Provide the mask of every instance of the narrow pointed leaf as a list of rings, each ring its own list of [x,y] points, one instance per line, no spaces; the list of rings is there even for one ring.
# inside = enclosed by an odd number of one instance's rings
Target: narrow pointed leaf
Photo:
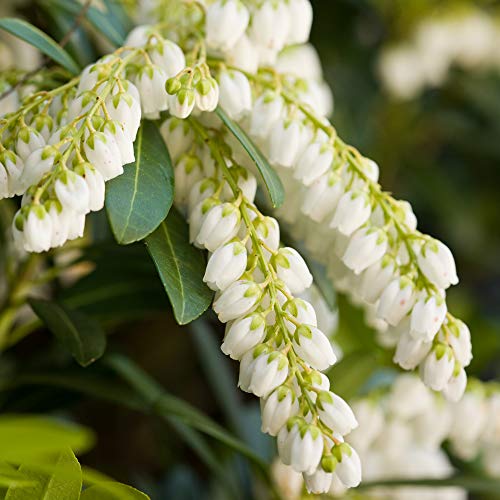
[[[254,162],[258,169],[263,179],[270,197],[273,207],[280,207],[283,203],[285,195],[282,183],[278,175],[268,162],[263,154],[238,124],[231,119],[220,107],[217,107],[216,112],[219,117],[230,131],[240,143]]]
[[[0,28],[23,40],[37,48],[43,53],[75,75],[80,72],[80,68],[67,52],[62,48],[51,38],[39,29],[27,22],[16,18],[4,18],[0,20]]]
[[[149,496],[130,486],[121,483],[113,482],[104,482],[90,487],[83,492],[81,496],[81,500],[149,500]]]
[[[140,128],[134,145],[135,155],[135,162],[124,167],[124,173],[120,176],[107,183],[106,194],[106,207],[112,230],[117,241],[122,244],[128,244],[143,239],[154,231],[166,217],[172,204],[174,191],[174,175],[171,160],[163,139],[156,125],[149,121],[144,121]]]
[[[78,311],[71,309],[60,303],[37,299],[30,299],[29,302],[33,310],[54,334],[62,344],[66,346],[78,363],[83,366],[87,366],[102,356],[106,347],[106,336],[98,322]]]
[[[154,233],[146,238],[146,244],[155,264],[172,306],[176,320],[180,324],[187,324],[201,315],[209,306],[212,300],[213,292],[204,284],[203,279],[205,268],[205,258],[202,252],[194,247],[189,242],[189,233],[187,223],[177,211],[172,210],[167,218]]]

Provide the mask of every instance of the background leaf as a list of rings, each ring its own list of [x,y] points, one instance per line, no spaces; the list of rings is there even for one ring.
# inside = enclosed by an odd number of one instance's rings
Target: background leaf
[[[46,418],[31,416],[0,416],[0,460],[15,463],[22,463],[28,461],[35,461],[46,456],[56,454],[68,448],[76,452],[82,452],[87,450],[93,445],[94,439],[93,434],[88,430],[75,424],[71,424]]]
[[[201,315],[209,306],[212,300],[213,292],[204,284],[203,279],[205,268],[205,259],[203,253],[189,243],[189,233],[187,224],[177,211],[172,210],[167,218],[154,233],[146,238],[147,247],[154,261],[173,308],[175,318],[179,324],[187,324]]]
[[[278,175],[270,165],[265,157],[253,142],[237,123],[230,119],[228,115],[218,106],[215,111],[219,117],[230,131],[242,145],[256,165],[263,179],[268,191],[273,207],[280,207],[283,203],[285,195],[283,186]]]
[[[27,22],[16,18],[4,18],[0,20],[0,28],[27,42],[37,48],[43,53],[65,68],[72,73],[76,74],[80,72],[80,68],[67,52],[62,48],[51,38],[39,29]]]
[[[125,166],[123,174],[107,183],[106,194],[106,207],[112,230],[117,241],[122,244],[127,244],[143,239],[155,230],[166,217],[173,202],[174,188],[174,175],[171,160],[164,141],[156,125],[150,121],[143,121],[138,133],[134,146],[136,160],[135,163]]]
[[[104,482],[90,487],[83,492],[80,498],[83,500],[145,500],[149,499],[149,496],[130,486],[124,484],[113,482]]]
[[[88,317],[80,312],[69,308],[61,303],[38,299],[30,299],[29,302],[34,311],[54,334],[61,343],[65,345],[79,364],[83,366],[87,366],[103,355],[106,347],[106,336],[98,322],[93,319]]]

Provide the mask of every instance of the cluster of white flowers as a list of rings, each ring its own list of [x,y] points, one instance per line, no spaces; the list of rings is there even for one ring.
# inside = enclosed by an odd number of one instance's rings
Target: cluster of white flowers
[[[484,469],[492,475],[500,475],[499,449],[500,439],[500,393],[497,387],[472,381],[462,400],[456,403],[450,403],[430,390],[413,374],[398,375],[388,390],[377,389],[367,396],[351,403],[360,424],[349,436],[349,443],[357,448],[362,465],[364,482],[404,479],[444,479],[453,475],[454,469],[442,446],[449,439],[454,454],[464,460],[471,460],[480,455]],[[378,487],[369,490],[370,497],[399,500],[466,500],[467,491],[457,487],[406,487]],[[293,469],[276,463],[272,471],[286,500],[298,500],[301,496],[304,481]],[[342,497],[345,491],[341,484],[333,482],[329,492],[334,497]]]
[[[447,78],[451,68],[455,65],[466,70],[473,70],[485,68],[500,68],[500,57],[498,51],[500,40],[500,29],[497,22],[492,15],[476,7],[469,6],[467,10],[451,14],[424,19],[416,28],[410,40],[386,48],[382,51],[378,64],[378,70],[382,83],[391,94],[400,99],[410,99],[415,97],[428,87],[441,86]]]
[[[337,359],[329,339],[318,327],[318,319],[314,305],[298,296],[311,287],[312,276],[303,258],[294,248],[280,246],[280,228],[276,219],[262,215],[254,204],[257,182],[254,176],[235,162],[230,147],[219,133],[209,133],[195,117],[185,122],[170,117],[161,128],[175,160],[176,205],[188,217],[192,244],[211,252],[203,281],[217,293],[213,307],[220,321],[227,324],[221,351],[240,362],[239,387],[261,398],[262,431],[277,437],[281,460],[303,474],[310,491],[317,493],[327,491],[335,477],[347,487],[357,486],[362,476],[357,453],[342,440],[357,424],[354,414],[345,401],[330,390],[330,381],[320,372],[329,368]]]

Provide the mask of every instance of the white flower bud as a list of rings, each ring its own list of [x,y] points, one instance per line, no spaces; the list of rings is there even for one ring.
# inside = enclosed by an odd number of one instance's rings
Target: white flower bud
[[[459,367],[450,379],[446,385],[443,390],[443,394],[448,401],[453,402],[458,402],[462,397],[465,391],[467,383],[467,377],[466,373],[464,369]]]
[[[297,355],[313,367],[319,370],[324,370],[328,368],[336,362],[336,357],[330,342],[326,335],[317,328],[312,325],[303,324],[296,329],[293,338],[293,347]]]
[[[336,229],[344,235],[349,236],[366,222],[370,216],[371,210],[369,194],[360,190],[347,191],[339,201],[333,217],[330,223],[330,227]]]
[[[128,134],[132,141],[135,141],[141,118],[141,106],[139,100],[134,98],[131,93],[123,92],[116,93],[118,94],[108,96],[105,101],[106,107],[109,115],[111,119],[119,123]],[[126,82],[130,92],[132,89],[138,93],[136,87],[130,82]]]
[[[333,453],[338,462],[337,466],[335,469],[335,474],[346,487],[351,488],[358,486],[361,481],[361,462],[358,455],[355,450],[346,443],[343,443],[333,448]]]
[[[305,193],[301,209],[302,213],[316,222],[321,222],[330,214],[334,211],[344,191],[341,179],[335,172],[328,172],[312,183]]]
[[[241,361],[238,385],[243,391],[252,393],[259,397],[267,397],[274,389],[283,384],[288,375],[288,360],[286,356],[278,351],[274,351],[265,344],[260,345],[249,351],[243,356]]]
[[[20,180],[24,169],[24,163],[22,159],[12,151],[5,150],[0,152],[0,163],[5,170],[7,176],[6,197],[10,197],[22,194],[25,190]]]
[[[277,54],[285,46],[290,28],[290,14],[286,4],[283,0],[279,0],[275,2],[262,2],[253,13],[252,18],[252,22],[249,31],[249,36],[257,45],[270,53],[268,61],[272,63]]]
[[[294,416],[299,412],[299,403],[296,395],[290,387],[284,385],[279,387],[274,391],[270,395],[267,399],[261,400],[262,432],[272,436],[276,436],[289,419]]]
[[[86,156],[89,161],[101,174],[105,181],[115,178],[123,173],[123,167],[121,161],[121,155],[117,143],[112,137],[101,132],[95,132],[90,134],[85,142],[84,149]]]
[[[167,74],[163,69],[155,65],[149,65],[141,68],[136,78],[136,85],[140,95],[141,101],[141,108],[146,117],[154,119],[159,117],[159,112],[168,109],[167,99],[168,95],[165,89]]]
[[[222,203],[214,206],[208,211],[201,225],[200,230],[196,238],[196,243],[212,252],[233,238],[237,234],[239,227],[241,217],[239,209],[233,203]]]
[[[51,241],[50,245],[53,249],[62,246],[67,241],[69,232],[70,218],[72,216],[72,212],[64,209],[59,201],[55,200],[50,200],[46,205],[46,210],[52,221],[52,228]]]
[[[18,180],[19,185],[25,190],[29,187],[38,183],[46,173],[50,171],[54,164],[56,156],[58,153],[54,147],[50,146],[46,146],[34,151],[28,157],[25,161],[23,170]]]
[[[292,248],[287,247],[279,250],[277,254],[273,256],[272,260],[275,267],[279,279],[281,279],[293,294],[299,294],[312,285],[313,278],[304,260],[298,252]]]
[[[308,146],[298,159],[293,176],[306,186],[309,186],[327,172],[332,164],[334,156],[334,151],[333,146],[329,143],[315,141]]]
[[[304,479],[306,487],[308,493],[312,493],[318,495],[328,493],[332,484],[333,474],[326,472],[320,465],[315,472],[311,474],[304,473]]]
[[[315,308],[308,302],[299,298],[294,298],[285,302],[282,307],[283,311],[295,318],[295,322],[301,324],[308,324],[317,327],[317,320]],[[285,318],[285,324],[290,332],[294,333],[296,329],[296,325]]]
[[[128,133],[124,129],[120,123],[116,121],[107,121],[102,128],[102,132],[116,142],[117,145],[120,152],[121,161],[122,165],[126,165],[135,162],[135,155],[133,141]]]
[[[193,131],[187,122],[174,117],[170,117],[164,122],[160,128],[160,131],[165,142],[172,160],[175,164],[181,155],[185,153],[192,144],[194,137]]]
[[[214,111],[218,104],[219,100],[219,87],[216,80],[212,78],[204,78],[196,85],[195,96],[195,101],[197,108],[201,111],[205,111],[209,112]]]
[[[268,137],[273,127],[282,117],[284,113],[284,102],[282,97],[278,94],[272,91],[267,91],[262,94],[255,102],[251,112],[250,133],[252,136],[264,139]]]
[[[375,304],[384,290],[397,275],[396,266],[393,256],[385,255],[382,259],[376,262],[366,269],[363,273],[357,287],[357,293],[369,304]]]
[[[0,200],[4,198],[6,198],[10,196],[9,184],[9,177],[6,168],[0,162]]]
[[[421,375],[422,379],[427,386],[436,391],[440,391],[444,389],[452,376],[455,365],[455,361],[452,350],[447,346],[443,344],[437,344],[432,349],[421,366]]]
[[[163,69],[167,77],[168,78],[176,76],[179,72],[185,68],[186,64],[184,53],[180,47],[175,43],[169,40],[160,40],[149,52],[151,58],[154,64]]]
[[[68,228],[68,235],[67,239],[71,240],[83,237],[84,233],[85,225],[85,214],[79,214],[74,212],[70,212],[67,216],[69,221]]]
[[[445,318],[447,310],[445,299],[438,295],[433,295],[429,296],[425,296],[419,299],[414,306],[411,315],[411,322],[410,333],[414,338],[430,342],[438,332]]]
[[[257,72],[259,64],[259,55],[254,45],[246,35],[242,35],[234,46],[226,54],[226,60],[228,65],[244,71],[244,72],[253,74]]]
[[[342,260],[346,266],[353,270],[354,274],[358,275],[363,271],[380,260],[386,252],[388,244],[387,239],[387,234],[381,229],[370,227],[365,227],[356,231],[352,237],[342,258]]]
[[[188,206],[188,214],[192,214],[195,208],[198,205],[207,199],[212,197],[219,185],[219,182],[212,178],[205,178],[196,182],[192,187],[189,193]]]
[[[243,316],[251,311],[260,299],[262,294],[259,286],[253,282],[246,280],[239,280],[228,287],[214,302],[213,307],[221,322],[224,323],[237,318]]]
[[[57,197],[63,208],[64,209],[73,211],[79,214],[89,212],[90,196],[88,185],[82,177],[69,170],[64,170],[57,178],[54,185],[54,189]]]
[[[407,370],[412,370],[418,366],[428,354],[432,347],[432,342],[427,342],[421,339],[416,339],[410,334],[409,329],[407,331],[403,332],[399,339],[393,361],[404,369]],[[409,323],[407,323],[409,328]]]
[[[279,224],[276,219],[269,217],[264,217],[263,219],[259,219],[254,222],[254,227],[258,236],[265,244],[268,247],[272,250],[277,250],[279,246],[280,238],[280,231]],[[249,238],[247,243],[247,247],[250,253],[253,251],[252,247],[252,243]],[[264,254],[269,257],[269,252],[264,248]]]
[[[247,77],[242,72],[231,70],[226,71],[222,71],[219,76],[219,102],[221,107],[225,110],[229,117],[237,121],[243,118],[252,108],[252,94],[250,84]]]
[[[343,436],[347,434],[357,427],[358,427],[358,423],[352,410],[348,404],[339,396],[329,391],[323,391],[318,396],[317,402],[320,419],[326,425],[334,432]]]
[[[385,289],[381,296],[377,311],[377,315],[391,325],[396,326],[410,310],[415,302],[414,284],[408,277],[402,277],[392,281]]]
[[[265,335],[266,319],[259,313],[254,313],[250,315],[239,319],[226,325],[226,330],[221,349],[224,354],[228,355],[233,359],[240,360],[243,355],[262,341]]]
[[[24,242],[24,249],[28,252],[37,252],[37,253],[49,250],[51,246],[52,232],[52,220],[42,205],[35,205],[30,207],[24,221],[22,229]],[[17,216],[16,215],[15,222],[16,223]],[[18,230],[22,230],[19,226]]]
[[[205,27],[206,33],[206,40],[209,47],[226,51],[232,48],[244,33],[248,25],[250,16],[247,9],[240,0],[217,0],[208,6],[206,13],[206,23]]]
[[[449,248],[441,242],[433,239],[424,243],[418,255],[418,264],[425,277],[439,288],[445,289],[452,285],[458,284],[458,280],[454,258]]]
[[[195,93],[193,89],[187,88],[183,88],[173,95],[168,95],[168,104],[170,112],[172,115],[178,118],[183,119],[187,118],[191,113],[195,105]]]
[[[311,4],[309,0],[290,0],[288,5],[290,22],[290,26],[287,41],[290,45],[306,43],[308,41],[311,29],[313,17],[313,12]]]
[[[133,28],[128,34],[124,42],[124,46],[129,47],[142,47],[146,45],[150,36],[151,36],[153,31],[153,27],[149,25],[141,25]]]
[[[88,189],[89,197],[88,209],[92,211],[97,211],[102,209],[104,205],[105,195],[105,183],[101,173],[88,162],[81,163],[75,167],[75,172],[84,179]]]
[[[292,167],[294,164],[300,151],[300,140],[302,124],[294,120],[287,120],[279,119],[271,129],[269,158],[272,163],[285,167]]]
[[[205,274],[203,280],[213,290],[223,290],[240,278],[245,271],[247,263],[247,252],[245,246],[240,242],[232,242],[218,248],[209,258]]]
[[[16,144],[16,151],[19,156],[25,161],[33,152],[42,148],[46,145],[46,142],[42,135],[35,129],[31,127],[26,127],[21,128],[18,134]]]
[[[446,339],[450,346],[452,347],[455,359],[463,366],[468,367],[472,359],[472,348],[470,331],[466,324],[455,318],[448,326],[450,333]]]

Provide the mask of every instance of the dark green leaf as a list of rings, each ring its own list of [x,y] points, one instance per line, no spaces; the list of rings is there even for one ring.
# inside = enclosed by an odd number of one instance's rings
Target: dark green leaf
[[[11,486],[7,492],[6,496],[6,500],[79,500],[82,486],[82,474],[79,462],[70,448],[61,452],[55,463],[37,465],[29,464],[22,464],[18,471],[33,483],[28,486]]]
[[[78,311],[71,309],[60,303],[37,299],[29,299],[29,303],[34,311],[54,334],[61,343],[65,345],[80,365],[87,366],[103,355],[106,347],[106,336],[98,322]]]
[[[167,218],[154,233],[146,238],[147,247],[154,261],[173,308],[175,318],[179,324],[187,324],[201,315],[209,306],[212,300],[213,292],[204,284],[203,279],[205,268],[205,259],[203,253],[189,243],[188,226],[180,214],[173,209]]]
[[[82,492],[81,500],[148,500],[149,496],[130,486],[115,482],[105,482],[92,486]]]
[[[76,452],[82,452],[88,450],[92,445],[94,441],[92,433],[86,429],[76,425],[40,417],[26,416],[0,416],[0,460],[9,462],[18,463],[37,460],[45,456],[52,455],[66,449],[70,448]]]
[[[278,175],[270,165],[265,157],[259,149],[237,123],[230,119],[228,115],[218,106],[216,112],[219,117],[235,137],[241,144],[257,167],[263,179],[268,191],[273,207],[280,207],[283,203],[285,194],[283,186]]]
[[[27,22],[20,19],[12,18],[4,18],[0,20],[0,28],[23,40],[37,48],[43,53],[65,68],[72,73],[76,74],[80,72],[80,68],[67,52],[62,48],[51,38],[39,29]]]
[[[120,244],[128,244],[143,239],[154,231],[166,217],[172,204],[174,191],[173,192],[174,177],[172,164],[164,141],[156,125],[150,121],[144,121],[140,127],[134,147],[136,159],[135,163],[125,166],[124,173],[120,176],[107,183],[106,194],[106,207],[111,226],[116,239]]]

